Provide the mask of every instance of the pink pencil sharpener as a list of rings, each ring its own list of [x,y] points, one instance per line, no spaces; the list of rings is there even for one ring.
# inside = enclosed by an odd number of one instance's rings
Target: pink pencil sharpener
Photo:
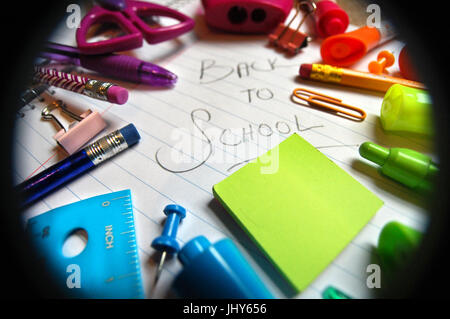
[[[286,19],[292,8],[293,4],[293,0],[281,0],[277,1],[267,0],[246,0],[242,1],[228,0],[201,0],[205,10],[205,15],[206,23],[211,27],[234,33],[255,34],[263,34],[268,33],[278,26],[282,22]]]

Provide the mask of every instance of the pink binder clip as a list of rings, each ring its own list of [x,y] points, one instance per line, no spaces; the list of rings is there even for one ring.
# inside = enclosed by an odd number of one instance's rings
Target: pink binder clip
[[[43,109],[41,113],[43,119],[48,120],[54,120],[61,129],[53,137],[62,148],[70,155],[77,151],[85,144],[106,127],[106,123],[98,112],[89,110],[79,115],[77,115],[70,111],[60,99],[50,104]],[[58,107],[65,113],[77,121],[70,123],[67,130],[62,124],[51,112]]]

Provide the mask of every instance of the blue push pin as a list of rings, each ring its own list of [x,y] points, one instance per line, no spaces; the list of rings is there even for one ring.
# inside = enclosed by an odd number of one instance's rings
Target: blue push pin
[[[158,267],[157,273],[155,279],[155,285],[158,280],[162,270],[165,260],[167,253],[174,254],[180,250],[180,246],[176,240],[176,236],[179,223],[186,215],[186,211],[184,207],[178,205],[172,204],[173,205],[168,205],[164,208],[164,212],[167,217],[163,230],[162,235],[158,237],[153,240],[151,246],[155,249],[162,252],[161,258]]]

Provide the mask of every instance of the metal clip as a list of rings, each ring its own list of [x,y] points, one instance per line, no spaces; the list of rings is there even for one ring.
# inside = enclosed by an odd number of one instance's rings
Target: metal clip
[[[305,101],[311,105],[323,108],[331,111],[336,114],[340,116],[345,115],[344,118],[349,118],[353,120],[359,121],[363,121],[366,117],[366,112],[360,108],[343,103],[341,99],[336,98],[312,91],[312,90],[301,88],[296,88],[293,92],[293,96]],[[353,113],[343,110],[348,109],[358,113],[358,114]],[[296,101],[292,99],[294,103],[301,104]],[[335,107],[331,105],[339,106],[340,108]]]
[[[307,34],[301,32],[300,28],[303,24],[308,16],[313,13],[316,9],[316,3],[309,1],[296,1],[295,7],[296,11],[295,15],[291,19],[287,25],[280,23],[273,33],[269,34],[269,42],[274,45],[282,48],[286,50],[292,54],[296,54],[303,48],[307,46],[309,38]],[[295,30],[290,28],[291,25],[300,13],[302,11],[306,13],[303,16]]]
[[[61,129],[53,137],[64,149],[70,155],[79,149],[101,131],[106,127],[106,123],[98,112],[89,110],[79,115],[76,114],[67,109],[66,105],[61,100],[57,100],[48,105],[42,110],[41,115],[44,120],[54,120]],[[59,108],[76,121],[69,124],[69,125],[66,129],[57,117],[52,114],[52,111]]]

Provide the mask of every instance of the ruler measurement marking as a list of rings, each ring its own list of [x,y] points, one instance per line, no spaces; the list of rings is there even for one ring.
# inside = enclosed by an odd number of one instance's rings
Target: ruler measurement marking
[[[129,233],[134,232],[134,230],[128,230],[130,231],[125,231],[120,233],[121,235]]]
[[[113,277],[115,276],[112,276],[104,281],[107,283],[113,282],[115,278]]]
[[[120,199],[124,198],[130,198],[130,195],[126,195],[124,196],[119,197],[112,199],[111,200],[111,201]],[[129,201],[130,199],[127,200]]]
[[[139,274],[140,273],[136,271],[136,272],[129,273],[121,275],[117,277],[117,280],[126,278],[132,276],[138,276]]]

